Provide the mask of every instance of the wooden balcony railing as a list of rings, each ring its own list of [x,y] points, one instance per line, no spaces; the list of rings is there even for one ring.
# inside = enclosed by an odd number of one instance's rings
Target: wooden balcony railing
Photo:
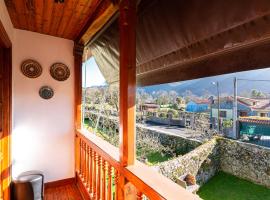
[[[119,179],[120,176],[124,176],[125,180],[125,187],[129,187],[126,191],[130,191],[126,194],[124,194],[125,199],[153,199],[155,200],[162,199],[179,200],[177,199],[190,200],[200,199],[199,197],[190,193],[181,187],[144,164],[137,161],[134,166],[124,167],[120,164],[119,157],[119,149],[113,146],[95,135],[88,132],[83,134],[83,131],[76,131],[76,178],[78,186],[85,199],[114,200],[123,199],[119,195],[123,190],[123,185],[120,184]],[[129,197],[131,193],[133,196]]]

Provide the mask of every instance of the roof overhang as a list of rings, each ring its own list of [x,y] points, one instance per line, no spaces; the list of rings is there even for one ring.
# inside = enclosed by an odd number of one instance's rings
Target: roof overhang
[[[270,49],[270,1],[262,0],[242,0],[236,1],[212,0],[198,1],[194,0],[188,1],[171,0],[169,4],[167,0],[143,0],[138,9],[137,38],[137,83],[141,86],[187,80],[223,74],[256,69],[265,68],[270,66],[270,57],[268,53]],[[95,58],[103,74],[109,83],[113,83],[119,81],[119,40],[118,27],[117,23],[114,23],[90,45],[91,53]]]

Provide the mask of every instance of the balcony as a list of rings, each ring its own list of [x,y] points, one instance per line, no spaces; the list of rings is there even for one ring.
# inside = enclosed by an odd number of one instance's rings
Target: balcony
[[[135,98],[137,85],[144,86],[198,78],[228,73],[263,68],[270,65],[269,53],[270,48],[269,27],[270,4],[263,1],[230,1],[203,2],[165,1],[108,0],[78,1],[73,0],[59,1],[32,1],[28,0],[18,1],[6,0],[0,2],[0,121],[1,140],[0,147],[1,152],[0,161],[0,199],[11,200],[11,180],[23,171],[34,169],[44,171],[45,175],[45,199],[96,199],[101,200],[144,199],[161,199],[174,200],[178,199],[193,200],[200,198],[136,159],[135,136]],[[120,89],[119,118],[120,136],[120,148],[115,147],[93,134],[82,130],[82,62],[88,59],[90,54],[100,59],[102,69],[109,84],[119,81]],[[61,62],[69,67],[69,75],[64,80],[57,80],[50,74],[51,64]],[[31,76],[33,69],[24,75],[21,65],[25,59],[40,62],[39,76]],[[53,88],[42,99],[38,93],[42,85]],[[47,95],[54,95],[51,99]],[[235,12],[226,12],[231,9]]]

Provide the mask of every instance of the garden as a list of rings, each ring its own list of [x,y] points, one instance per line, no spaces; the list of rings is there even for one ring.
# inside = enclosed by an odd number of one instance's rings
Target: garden
[[[270,169],[269,165],[270,153],[270,149],[264,148],[249,144],[220,137],[216,137],[206,142],[194,144],[188,139],[183,140],[179,137],[163,134],[159,134],[152,132],[148,132],[137,127],[137,159],[154,168],[167,177],[176,182],[181,175],[189,173],[195,176],[198,184],[201,186],[197,194],[204,200],[270,200]],[[118,134],[118,123],[112,119],[106,120],[101,117],[100,119],[92,118],[85,121],[85,127],[113,145],[118,146],[119,139]]]
[[[219,172],[204,185],[199,190],[198,194],[202,199],[207,200],[270,200],[270,189],[253,183],[236,177],[236,176],[231,175],[224,172]]]

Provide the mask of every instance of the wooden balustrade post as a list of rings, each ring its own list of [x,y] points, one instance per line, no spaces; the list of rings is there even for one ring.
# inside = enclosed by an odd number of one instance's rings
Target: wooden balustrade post
[[[90,149],[90,163],[89,178],[89,182],[90,182],[89,186],[90,190],[89,189],[91,195],[93,191],[93,152],[91,147]]]
[[[97,168],[98,156],[96,152],[94,152],[94,154],[93,161],[94,159],[93,168],[93,199],[96,199],[97,188],[97,184],[96,186],[97,182],[96,183],[97,179]]]
[[[125,167],[129,165],[133,165],[136,157],[135,140],[135,109],[136,87],[136,0],[120,0],[119,10],[120,14],[119,18],[120,46],[120,158],[121,166]],[[125,190],[124,192],[126,181],[124,177],[121,173],[118,179],[117,183],[118,185],[117,196],[119,200],[125,199]]]
[[[98,154],[98,159],[97,163],[98,161],[98,165],[97,168],[98,166],[97,175],[97,199],[100,200],[101,194],[101,186],[102,188],[101,183],[101,179],[102,175],[101,173],[102,161],[100,156]]]
[[[106,186],[106,161],[104,160],[102,160],[102,200],[105,200],[106,198],[106,191],[107,193]]]
[[[112,183],[113,169],[109,163],[108,166],[108,183],[107,196],[107,200],[111,200],[112,198]]]
[[[80,138],[79,143],[79,173],[81,176],[82,172],[82,141]]]
[[[90,172],[90,161],[91,163],[90,158],[90,148],[87,144],[87,167],[86,178],[87,176],[86,181],[86,185],[88,189],[89,187],[89,180],[90,174],[89,176]]]

